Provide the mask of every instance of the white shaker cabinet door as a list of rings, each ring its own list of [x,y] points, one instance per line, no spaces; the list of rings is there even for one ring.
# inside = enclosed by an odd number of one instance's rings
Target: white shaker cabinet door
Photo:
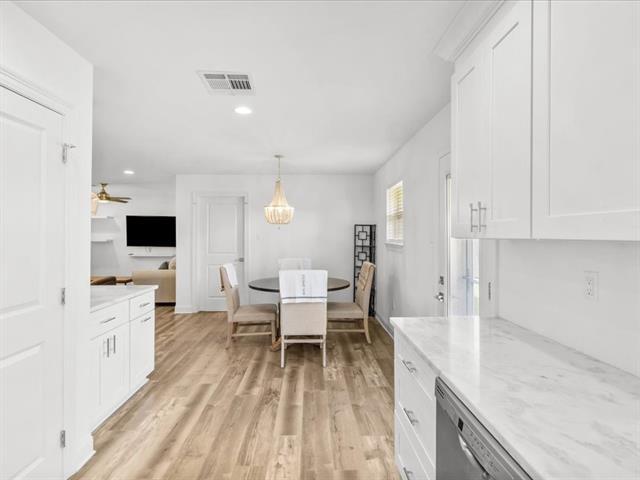
[[[531,238],[531,73],[531,39],[532,3],[524,0],[516,2],[492,28],[488,35],[485,48],[488,82],[489,107],[488,111],[489,137],[488,186],[482,191],[489,196],[481,199],[482,208],[479,212],[483,236],[495,238]]]
[[[130,384],[131,389],[136,389],[144,382],[146,378],[154,369],[155,353],[155,323],[154,312],[152,311],[130,321],[131,346],[130,359],[131,359],[130,366],[131,375]]]
[[[640,1],[544,1],[534,2],[533,159],[533,237],[565,239],[640,240]]]
[[[484,52],[479,51],[465,62],[456,66],[456,71],[452,78],[452,153],[451,157],[452,195],[451,205],[452,213],[452,234],[458,238],[472,238],[479,235],[479,219],[478,202],[485,198],[488,178],[487,160],[489,131],[487,121],[488,97],[487,79]]]

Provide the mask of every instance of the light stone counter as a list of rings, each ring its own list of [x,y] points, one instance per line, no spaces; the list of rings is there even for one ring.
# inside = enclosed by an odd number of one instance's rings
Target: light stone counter
[[[470,317],[425,317],[421,318],[391,318],[396,334],[403,335],[433,368],[445,382],[532,477],[537,480],[601,480],[640,479],[640,378],[625,372],[502,319]],[[640,357],[640,349],[628,354]]]
[[[96,285],[90,287],[90,313],[115,304],[120,302],[157,289],[158,285]]]

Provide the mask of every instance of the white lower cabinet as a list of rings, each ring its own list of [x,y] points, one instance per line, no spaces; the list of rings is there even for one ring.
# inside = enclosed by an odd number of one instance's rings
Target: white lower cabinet
[[[155,352],[155,321],[154,312],[152,311],[135,319],[130,322],[131,345],[135,345],[137,347],[131,350],[130,359],[130,372],[131,376],[130,383],[131,388],[135,388],[145,382],[148,375],[154,370]]]
[[[100,421],[110,414],[113,406],[119,404],[125,397],[129,391],[129,323],[125,323],[92,341],[92,349],[96,364],[96,370],[95,419]]]
[[[149,302],[154,306],[154,293],[146,293],[132,299],[127,298],[118,303],[91,313],[92,335],[96,335],[90,340],[91,364],[91,400],[90,411],[92,427],[97,427],[142,386],[146,381],[146,377],[154,370],[155,344],[155,318],[153,308],[139,309],[130,306]],[[135,314],[140,316],[131,318]]]
[[[395,340],[395,455],[397,467],[402,477],[407,480],[435,480],[436,405],[434,392],[437,375],[405,338],[397,333]]]

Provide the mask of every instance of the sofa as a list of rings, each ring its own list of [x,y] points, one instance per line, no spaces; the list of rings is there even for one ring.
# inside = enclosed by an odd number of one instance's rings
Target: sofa
[[[152,270],[134,271],[132,274],[133,285],[158,285],[155,298],[156,303],[175,303],[176,299],[176,269],[158,269],[156,270]]]

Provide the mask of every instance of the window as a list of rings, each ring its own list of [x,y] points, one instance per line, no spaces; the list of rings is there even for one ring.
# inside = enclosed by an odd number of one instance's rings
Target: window
[[[403,187],[403,182],[401,181],[387,189],[386,204],[386,216],[387,220],[386,237],[387,243],[402,245],[404,237],[404,210]]]

